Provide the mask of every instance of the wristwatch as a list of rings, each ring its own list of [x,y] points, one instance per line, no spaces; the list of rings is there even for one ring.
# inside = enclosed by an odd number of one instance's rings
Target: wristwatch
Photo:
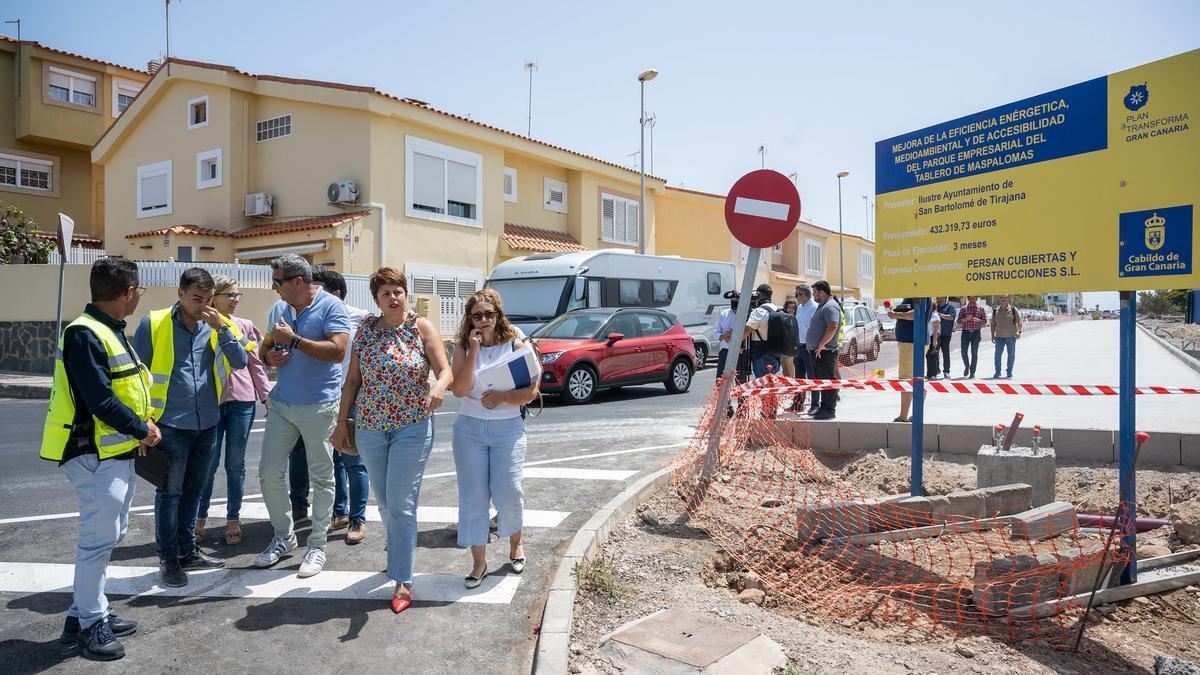
[[[292,338],[289,344],[289,348],[293,350],[297,349],[297,348],[301,341],[303,337],[297,335]]]

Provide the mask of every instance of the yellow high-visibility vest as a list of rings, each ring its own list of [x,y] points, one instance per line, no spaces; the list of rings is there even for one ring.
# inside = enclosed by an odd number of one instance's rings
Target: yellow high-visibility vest
[[[153,354],[150,366],[151,385],[150,390],[150,405],[154,419],[159,419],[164,411],[174,363],[174,341],[173,337],[174,325],[172,319],[173,306],[164,309],[151,311],[149,317]],[[213,380],[217,403],[221,401],[223,390],[232,369],[228,360],[218,347],[218,331],[212,330],[210,340],[210,345],[214,353]],[[244,336],[233,321],[222,315],[221,320],[238,340],[240,346],[248,352],[257,348],[257,344]]]
[[[108,359],[108,367],[114,395],[144,421],[150,416],[150,375],[147,368],[132,350],[128,350],[114,332],[102,322],[85,313],[70,323],[67,328],[78,327],[92,331],[103,345]],[[46,460],[61,461],[73,428],[76,411],[76,406],[62,359],[63,337],[59,336],[50,401],[39,455]],[[101,460],[125,454],[140,445],[138,439],[118,431],[93,415],[94,442]]]

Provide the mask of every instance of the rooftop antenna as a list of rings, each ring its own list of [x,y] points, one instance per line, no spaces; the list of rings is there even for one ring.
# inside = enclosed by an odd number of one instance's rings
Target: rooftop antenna
[[[650,164],[650,174],[654,176],[654,128],[656,124],[656,114],[651,113],[646,116],[646,124],[650,131],[650,150],[649,154]]]
[[[760,155],[761,163],[761,168],[765,169],[765,158],[767,150],[766,145],[760,145],[757,151]]]
[[[171,46],[170,48],[170,7],[172,0],[164,0],[166,42],[166,62],[167,76],[170,77]],[[174,0],[177,2],[181,2],[183,0]]]
[[[538,68],[537,62],[532,60],[526,60],[524,66],[525,70],[528,71],[529,84],[528,87],[528,102],[527,125],[527,136],[531,137],[532,98],[532,84],[533,74]]]
[[[632,164],[636,167],[637,163],[637,159],[640,154],[640,151],[634,151],[627,156],[632,159]]]

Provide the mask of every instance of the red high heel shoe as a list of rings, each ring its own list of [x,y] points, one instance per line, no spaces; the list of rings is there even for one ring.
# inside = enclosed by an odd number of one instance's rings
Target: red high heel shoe
[[[398,614],[406,610],[411,604],[411,591],[408,595],[402,596],[393,596],[391,604],[392,611],[397,614]]]

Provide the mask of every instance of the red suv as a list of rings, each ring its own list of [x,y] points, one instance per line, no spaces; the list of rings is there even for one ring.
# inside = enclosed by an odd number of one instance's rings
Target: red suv
[[[662,382],[670,393],[684,393],[689,389],[695,368],[694,340],[672,315],[662,310],[646,308],[592,308],[571,311],[556,318],[533,333],[540,350],[543,370],[541,389],[544,393],[556,394],[569,403],[587,403],[599,389]]]

